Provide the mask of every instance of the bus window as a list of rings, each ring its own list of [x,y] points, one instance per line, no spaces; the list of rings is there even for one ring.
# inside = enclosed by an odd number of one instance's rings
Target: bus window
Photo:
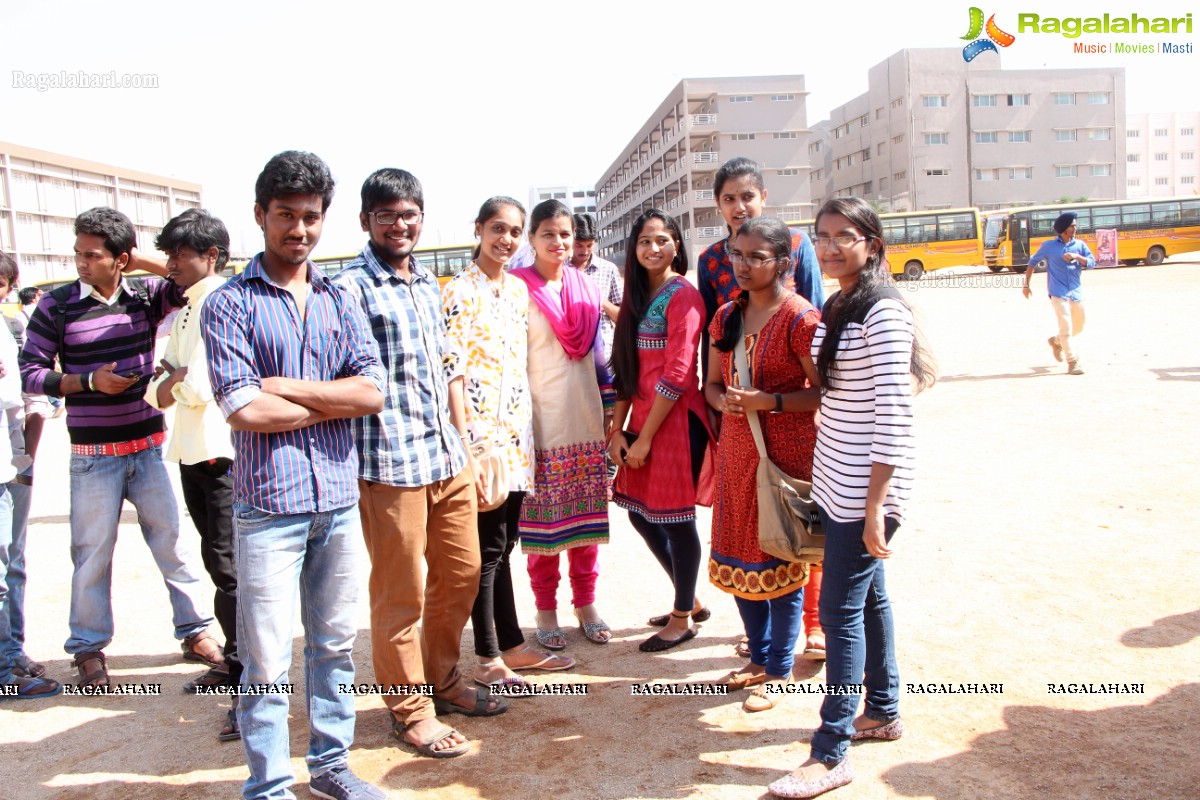
[[[1091,209],[1083,209],[1076,212],[1077,216],[1076,222],[1077,226],[1077,234],[1093,231]]]
[[[1006,214],[988,217],[984,237],[984,246],[988,248],[993,248],[998,247],[1001,242],[1007,238],[1009,216]]]
[[[1107,207],[1096,207],[1092,209],[1092,220],[1094,229],[1106,229],[1119,228],[1121,225],[1121,210],[1119,206],[1111,206]]]
[[[1030,227],[1030,235],[1034,237],[1047,237],[1054,236],[1053,223],[1062,212],[1057,210],[1034,211],[1031,216]]]
[[[905,221],[902,217],[898,219],[886,219],[882,221],[884,238],[886,243],[890,245],[898,245],[906,243],[905,230]]]
[[[916,243],[934,241],[938,241],[937,222],[935,217],[917,217],[908,219],[906,235],[908,243]]]
[[[1178,223],[1180,219],[1179,203],[1171,202],[1166,203],[1156,203],[1152,204],[1152,221],[1155,226],[1164,225],[1173,225]]]
[[[951,215],[941,215],[938,219],[938,240],[953,240],[974,238],[977,234],[974,217],[970,214],[955,214]]]
[[[1137,204],[1139,205],[1126,206],[1122,209],[1121,220],[1121,227],[1124,229],[1138,229],[1147,227],[1150,221],[1150,206],[1147,204]]]
[[[1186,200],[1181,202],[1181,222],[1193,225],[1200,224],[1200,200]]]

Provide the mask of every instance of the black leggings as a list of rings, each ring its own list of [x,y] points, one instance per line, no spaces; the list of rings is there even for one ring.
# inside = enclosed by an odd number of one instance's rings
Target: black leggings
[[[480,658],[493,659],[500,656],[502,650],[507,650],[524,643],[524,638],[518,620],[510,567],[510,556],[519,538],[519,519],[525,492],[511,492],[506,502],[494,510],[478,514],[478,532],[480,544],[481,562],[479,589],[471,614],[475,643],[475,653]]]

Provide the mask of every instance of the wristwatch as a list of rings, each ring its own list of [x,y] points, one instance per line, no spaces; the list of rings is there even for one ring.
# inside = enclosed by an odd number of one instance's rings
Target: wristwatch
[[[783,403],[782,394],[778,393],[774,394],[775,402],[774,413],[781,413],[783,410]]]

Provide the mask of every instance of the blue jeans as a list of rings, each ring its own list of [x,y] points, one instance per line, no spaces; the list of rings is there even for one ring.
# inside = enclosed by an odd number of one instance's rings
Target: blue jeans
[[[24,655],[25,629],[24,601],[26,584],[25,557],[26,530],[30,506],[32,487],[15,481],[7,484],[7,490],[11,498],[11,525],[5,524],[0,515],[0,549],[5,546],[6,536],[11,535],[7,542],[7,553],[4,559],[6,570],[0,577],[4,582],[7,593],[4,603],[4,615],[7,620],[7,639],[0,635],[0,666],[6,658],[9,662]],[[4,620],[0,620],[0,626],[4,626]]]
[[[112,560],[123,502],[128,499],[137,510],[140,527],[168,590],[177,640],[204,631],[214,620],[201,601],[205,588],[193,566],[197,561],[186,540],[180,539],[178,505],[158,446],[123,456],[70,456],[70,496],[71,554],[74,567],[71,590],[70,635],[64,649],[71,654],[103,650],[112,640],[114,629],[111,594]]]
[[[10,621],[11,607],[11,591],[8,585],[8,567],[11,562],[12,546],[12,518],[13,502],[7,484],[0,484],[0,685],[11,683],[13,679],[12,670],[12,656],[20,654],[20,646],[14,654]]]
[[[797,591],[769,600],[752,600],[738,596],[734,598],[749,641],[750,659],[753,664],[765,667],[766,675],[787,678],[792,674],[796,644],[801,630],[804,591],[801,587]]]
[[[865,717],[887,723],[898,717],[900,683],[897,666],[891,604],[886,592],[884,562],[867,553],[862,538],[866,520],[845,523],[834,520],[822,511],[821,517],[826,537],[823,579],[819,604],[820,621],[826,637],[826,686],[848,686],[862,684],[866,694]],[[821,709],[822,724],[812,739],[811,756],[829,765],[840,763],[846,756],[860,697],[856,692],[851,694],[826,694]],[[896,520],[885,517],[885,536],[889,542],[899,526]]]
[[[319,775],[345,762],[355,727],[354,694],[338,692],[338,684],[352,684],[356,675],[352,657],[360,579],[366,574],[360,519],[355,505],[330,512],[276,515],[234,503],[234,519],[238,581],[237,632],[243,687],[288,683],[293,645],[293,627],[298,593],[305,638],[304,692],[310,730],[307,763],[311,775]],[[292,798],[288,719],[290,698],[286,693],[241,696],[237,714],[250,775],[243,788],[244,798]]]

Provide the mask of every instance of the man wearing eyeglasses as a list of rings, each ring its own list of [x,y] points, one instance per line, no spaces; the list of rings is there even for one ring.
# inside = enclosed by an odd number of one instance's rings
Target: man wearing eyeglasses
[[[389,687],[432,685],[436,700],[420,692],[383,695],[392,715],[392,735],[425,756],[447,758],[464,754],[470,747],[462,735],[437,720],[438,712],[490,717],[507,709],[504,701],[467,685],[459,671],[460,641],[478,589],[480,562],[476,517],[476,493],[462,440],[449,415],[449,390],[443,369],[445,333],[437,277],[412,255],[423,225],[423,188],[408,171],[386,167],[370,175],[362,185],[360,223],[369,240],[362,252],[336,279],[361,306],[370,320],[387,377],[384,409],[380,414],[360,419],[354,428],[360,456],[360,517],[372,563],[370,580],[372,648],[376,682]],[[427,567],[427,579],[422,576],[422,559]]]

